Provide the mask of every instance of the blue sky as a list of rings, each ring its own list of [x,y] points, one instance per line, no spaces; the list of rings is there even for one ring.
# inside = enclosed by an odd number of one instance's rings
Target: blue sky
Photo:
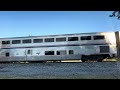
[[[47,35],[64,34],[82,33],[93,32],[98,32],[111,31],[115,31],[120,30],[120,20],[117,20],[117,18],[110,18],[109,15],[113,12],[111,11],[0,11],[0,38],[7,37],[17,37],[26,36],[33,35],[31,36]]]

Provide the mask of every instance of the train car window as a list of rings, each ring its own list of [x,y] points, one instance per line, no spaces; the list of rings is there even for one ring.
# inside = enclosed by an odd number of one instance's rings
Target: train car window
[[[31,50],[29,50],[28,49],[27,54],[31,54]]]
[[[27,40],[23,40],[22,43],[31,43],[31,39],[25,39]]]
[[[57,51],[57,55],[60,55],[60,51]]]
[[[9,57],[10,55],[10,53],[8,52],[4,54],[6,55],[4,56]]]
[[[60,38],[56,38],[56,42],[66,41],[66,38],[64,37]]]
[[[68,37],[68,41],[78,41],[78,37]]]
[[[10,44],[10,41],[2,41],[2,44]]]
[[[54,55],[54,51],[45,51],[45,55]]]
[[[105,39],[104,35],[100,35],[98,36],[94,36],[94,40],[96,40]]]
[[[57,55],[66,55],[67,54],[66,50],[59,50],[61,51],[57,51]]]
[[[74,51],[73,50],[69,50],[69,54],[74,54]]]
[[[43,41],[43,39],[33,39],[33,43],[42,43]]]
[[[91,40],[91,36],[81,36],[81,40]]]
[[[109,53],[110,51],[109,46],[100,46],[100,53]]]
[[[21,40],[12,40],[12,44],[20,44],[21,42]]]
[[[45,42],[54,42],[54,38],[45,38]]]

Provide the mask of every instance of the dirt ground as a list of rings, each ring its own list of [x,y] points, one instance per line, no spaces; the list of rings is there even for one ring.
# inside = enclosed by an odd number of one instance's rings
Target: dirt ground
[[[120,77],[120,62],[83,62],[58,62],[54,63],[10,63],[0,64],[0,79],[119,79]]]

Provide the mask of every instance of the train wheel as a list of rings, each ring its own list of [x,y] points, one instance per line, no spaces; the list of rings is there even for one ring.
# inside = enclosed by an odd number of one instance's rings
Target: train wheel
[[[83,62],[87,61],[87,56],[82,55],[81,61]]]
[[[87,60],[82,60],[80,61],[85,62]]]
[[[97,60],[97,62],[102,62],[103,59],[99,59],[101,60]]]

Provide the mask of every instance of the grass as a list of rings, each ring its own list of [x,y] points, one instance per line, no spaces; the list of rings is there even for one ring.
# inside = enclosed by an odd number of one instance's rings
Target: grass
[[[103,60],[103,62],[106,61],[118,61],[118,58],[107,58]]]
[[[63,76],[54,76],[48,77],[50,76],[46,77],[48,76],[40,77],[41,76],[33,77],[32,77],[27,76],[29,77],[24,76],[26,77],[22,76],[0,76],[0,79],[118,79],[118,77],[114,76],[107,76],[109,75],[105,76],[95,76],[83,75],[85,76],[81,75],[83,76],[65,76],[67,77]]]

